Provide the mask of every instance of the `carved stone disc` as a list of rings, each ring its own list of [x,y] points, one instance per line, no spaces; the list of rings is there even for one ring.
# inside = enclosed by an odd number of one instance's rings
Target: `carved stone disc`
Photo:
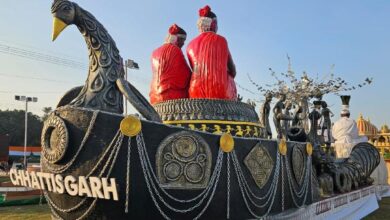
[[[63,120],[59,117],[52,114],[49,118],[45,121],[41,136],[41,141],[43,158],[47,161],[51,163],[58,163],[65,155],[68,145],[69,136],[68,133],[67,128]]]
[[[249,153],[244,160],[244,162],[246,166],[250,172],[256,184],[259,188],[263,188],[266,183],[267,183],[274,166],[274,162],[267,149],[259,144],[258,142]]]
[[[173,144],[173,154],[179,161],[186,162],[193,160],[194,158],[197,154],[198,148],[197,143],[195,138],[190,136],[185,136],[178,138]]]
[[[201,165],[195,162],[191,162],[186,165],[185,170],[186,179],[190,182],[195,183],[197,183],[201,181],[204,175],[203,169]]]

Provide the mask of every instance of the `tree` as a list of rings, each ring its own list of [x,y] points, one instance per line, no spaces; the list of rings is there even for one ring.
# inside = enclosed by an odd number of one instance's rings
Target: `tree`
[[[45,113],[44,114],[41,119],[43,122],[46,120],[52,111],[52,107],[45,107],[41,110]]]
[[[301,76],[297,76],[291,67],[291,62],[290,57],[287,56],[288,60],[288,68],[287,73],[280,73],[278,74],[270,68],[271,76],[277,81],[273,84],[267,84],[264,86],[262,86],[252,80],[248,74],[249,81],[256,87],[258,92],[264,96],[266,93],[270,93],[276,96],[279,94],[287,94],[287,100],[289,100],[293,103],[297,103],[304,99],[309,99],[315,98],[322,99],[322,96],[329,94],[334,94],[338,95],[342,92],[354,90],[363,87],[372,83],[373,78],[368,77],[361,83],[356,85],[352,85],[345,80],[340,77],[336,77],[333,71],[334,65],[331,66],[331,72],[321,79],[317,78],[319,77],[313,78],[311,77],[304,71]]]
[[[6,110],[4,111],[0,110],[0,134],[5,134],[3,135],[10,134],[10,145],[20,146],[24,146],[24,134],[25,114],[25,110]],[[28,128],[27,132],[28,134],[27,145],[32,146],[40,146],[40,140],[41,132],[43,124],[39,116],[35,115],[31,113],[28,113]]]

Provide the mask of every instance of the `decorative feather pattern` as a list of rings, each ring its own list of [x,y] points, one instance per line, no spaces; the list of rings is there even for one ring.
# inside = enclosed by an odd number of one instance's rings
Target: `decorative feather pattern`
[[[80,93],[70,104],[76,106],[97,109],[110,112],[119,113],[123,113],[123,100],[121,92],[116,87],[116,79],[124,77],[124,70],[122,64],[122,59],[114,41],[103,26],[92,14],[86,11],[73,2],[76,11],[75,24],[78,28],[85,39],[89,53],[89,68],[88,77],[85,83],[84,87]]]

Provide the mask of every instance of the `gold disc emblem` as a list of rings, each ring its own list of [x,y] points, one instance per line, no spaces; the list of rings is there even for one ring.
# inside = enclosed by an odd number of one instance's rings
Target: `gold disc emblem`
[[[284,157],[287,153],[287,144],[285,139],[281,139],[279,143],[279,150],[280,154],[284,155]]]
[[[311,156],[313,151],[313,148],[311,143],[309,141],[306,145],[306,150],[308,155]]]
[[[121,121],[120,126],[120,131],[125,135],[131,137],[135,136],[140,132],[142,127],[140,119],[134,116],[130,115],[129,115]]]
[[[220,137],[220,148],[226,153],[227,153],[231,152],[234,148],[234,140],[231,134],[225,133]]]

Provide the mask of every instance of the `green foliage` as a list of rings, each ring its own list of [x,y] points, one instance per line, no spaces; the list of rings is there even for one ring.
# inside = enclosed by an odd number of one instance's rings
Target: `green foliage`
[[[6,110],[4,111],[0,110],[0,134],[4,135],[9,133],[10,137],[10,145],[19,146],[24,146],[24,135],[25,115],[25,111],[21,110]],[[27,131],[28,135],[27,145],[32,146],[40,146],[40,137],[43,124],[39,116],[35,115],[31,113],[28,113],[28,129]]]
[[[41,110],[45,113],[44,114],[41,119],[43,120],[41,121],[45,121],[53,110],[52,107],[45,107]]]
[[[383,153],[385,154],[383,156],[385,160],[390,160],[390,152],[385,152],[387,153]]]
[[[0,207],[0,219],[24,220],[49,220],[53,218],[51,218],[50,209],[47,204],[42,204],[44,205],[32,205],[18,206]]]

